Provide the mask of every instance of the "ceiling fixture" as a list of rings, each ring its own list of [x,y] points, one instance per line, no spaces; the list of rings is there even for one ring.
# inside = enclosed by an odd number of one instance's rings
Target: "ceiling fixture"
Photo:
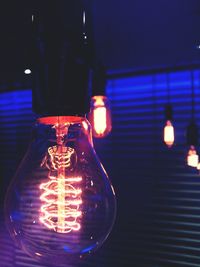
[[[170,101],[170,84],[169,77],[170,79],[168,72],[167,74],[167,94],[168,102],[165,107],[165,115],[166,123],[164,129],[164,141],[166,145],[170,148],[174,143],[174,138],[175,140],[174,133],[174,128],[172,122],[172,107]]]
[[[112,228],[116,213],[116,205],[115,194],[110,181],[95,152],[91,135],[91,127],[85,116],[89,109],[89,99],[88,86],[91,61],[91,50],[88,42],[90,38],[88,34],[90,26],[86,18],[89,13],[89,8],[80,1],[57,1],[53,3],[46,1],[39,1],[36,14],[34,14],[33,26],[35,35],[34,67],[33,74],[35,81],[33,92],[33,110],[39,115],[33,130],[32,139],[27,152],[8,190],[5,203],[6,217],[6,223],[11,236],[21,248],[33,258],[46,263],[53,263],[57,267],[64,264],[73,264],[100,247],[106,239]]]

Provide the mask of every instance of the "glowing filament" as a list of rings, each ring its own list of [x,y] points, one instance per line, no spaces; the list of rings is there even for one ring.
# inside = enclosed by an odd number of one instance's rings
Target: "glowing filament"
[[[97,134],[103,134],[107,127],[106,116],[106,108],[104,107],[98,107],[94,109],[94,128]]]
[[[199,160],[199,156],[197,154],[196,150],[194,146],[191,146],[188,152],[187,159],[187,165],[193,167],[198,167]]]
[[[106,96],[98,95],[97,96],[93,96],[91,99],[90,108],[90,113],[88,114],[88,118],[90,123],[92,127],[92,133],[95,138],[103,138],[108,135],[111,131],[112,127],[112,123],[110,106],[108,98]]]
[[[164,141],[168,147],[171,147],[173,145],[174,141],[174,128],[171,122],[171,121],[168,120],[166,123],[166,126],[164,128]]]
[[[41,215],[40,220],[44,225],[50,229],[52,229],[57,232],[66,233],[73,231],[76,231],[80,229],[80,223],[76,220],[81,216],[81,212],[79,208],[82,203],[81,197],[81,193],[82,193],[81,189],[75,187],[75,184],[83,180],[81,177],[71,177],[67,178],[63,177],[58,179],[54,179],[40,185],[40,189],[44,191],[40,198],[44,203],[41,207]]]
[[[74,149],[69,147],[62,147],[62,152],[59,151],[57,146],[53,146],[53,147],[48,148],[48,153],[50,156],[50,161],[52,164],[52,168],[56,170],[64,168],[67,168],[71,166],[71,155],[75,154],[74,153]]]
[[[44,224],[47,228],[52,229],[57,232],[64,233],[68,233],[72,231],[76,231],[80,229],[80,224],[78,220],[81,216],[81,212],[79,209],[82,202],[81,195],[82,192],[80,188],[77,187],[77,183],[79,183],[82,181],[82,177],[71,177],[65,174],[66,169],[70,169],[72,166],[72,156],[75,155],[75,150],[69,147],[65,147],[61,145],[56,146],[58,145],[48,148],[48,157],[46,156],[42,163],[42,166],[46,162],[46,167],[50,170],[49,175],[49,181],[40,185],[40,190],[44,190],[40,198],[44,203],[41,207],[40,211],[41,215],[40,218],[40,222]]]

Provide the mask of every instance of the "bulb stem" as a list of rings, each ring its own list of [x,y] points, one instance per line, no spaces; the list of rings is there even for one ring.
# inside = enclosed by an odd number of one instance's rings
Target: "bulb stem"
[[[57,228],[57,232],[63,233],[64,232],[65,232],[65,188],[65,169],[63,160],[63,156],[58,159],[59,164],[57,165],[59,166],[57,170],[58,173],[57,177],[58,185],[57,204],[58,222]],[[58,124],[58,125],[56,128],[56,132],[58,148],[58,152],[61,156],[65,152],[64,149],[64,139],[68,132],[68,129],[69,125],[64,125]]]

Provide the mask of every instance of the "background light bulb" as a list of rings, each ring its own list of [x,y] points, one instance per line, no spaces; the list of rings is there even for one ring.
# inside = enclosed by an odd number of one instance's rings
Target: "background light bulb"
[[[111,121],[111,112],[108,98],[105,96],[94,96],[93,98],[92,96],[91,103],[89,116],[89,120],[92,126],[92,132],[94,137],[98,138],[102,138],[109,134],[110,133],[112,128]]]
[[[170,120],[167,120],[166,124],[164,128],[164,141],[167,146],[170,147],[174,144],[174,128]]]
[[[115,193],[106,173],[95,153],[90,132],[90,125],[84,118],[78,117],[62,117],[46,117],[38,119],[33,132],[33,139],[25,156],[9,188],[6,199],[6,222],[10,233],[13,238],[30,256],[47,263],[53,263],[55,267],[69,263],[74,262],[84,256],[100,247],[107,237],[113,225],[116,211],[116,206]]]
[[[193,167],[197,168],[196,167],[198,166],[199,160],[199,156],[197,154],[196,150],[194,146],[190,146],[187,156],[187,165]]]
[[[200,161],[197,166],[197,170],[200,171]]]

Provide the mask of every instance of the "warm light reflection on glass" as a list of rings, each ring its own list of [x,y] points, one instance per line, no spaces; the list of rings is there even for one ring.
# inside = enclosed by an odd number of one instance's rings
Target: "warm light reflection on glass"
[[[199,160],[199,156],[197,154],[196,150],[194,146],[190,146],[190,148],[188,152],[187,159],[187,165],[193,167],[197,168],[196,167],[198,166]]]
[[[112,127],[111,122],[111,113],[109,105],[109,101],[108,101],[107,97],[103,96],[93,96],[91,100],[91,108],[89,116],[89,120],[92,126],[93,134],[93,136],[97,138],[101,138],[104,137],[110,133]]]
[[[173,145],[174,141],[174,128],[171,122],[171,121],[168,120],[166,123],[165,127],[164,128],[164,141],[167,146],[170,147]]]

